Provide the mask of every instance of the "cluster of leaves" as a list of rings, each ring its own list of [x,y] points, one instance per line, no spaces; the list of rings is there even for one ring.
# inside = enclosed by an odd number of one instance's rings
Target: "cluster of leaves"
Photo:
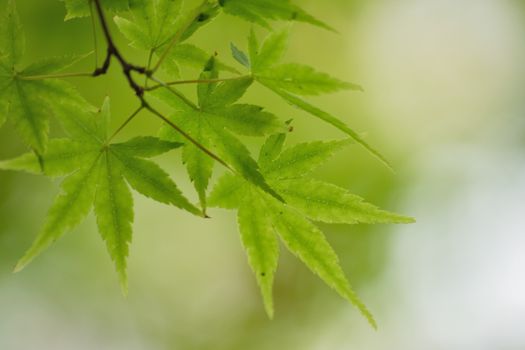
[[[108,45],[108,55],[102,66],[89,73],[57,74],[83,57],[74,56],[50,58],[22,68],[20,63],[24,55],[25,39],[13,0],[0,22],[0,126],[8,119],[31,151],[14,159],[0,162],[0,169],[25,171],[53,177],[65,177],[61,184],[61,192],[50,209],[42,231],[15,268],[20,270],[65,233],[75,227],[94,209],[99,230],[118,272],[123,290],[127,289],[126,262],[132,235],[133,201],[130,188],[156,201],[175,206],[192,214],[205,217],[208,206],[236,209],[242,241],[261,290],[268,315],[273,316],[272,286],[278,259],[278,238],[315,273],[342,296],[359,308],[373,326],[376,322],[353,291],[338,262],[337,256],[313,222],[354,224],[359,223],[410,223],[413,219],[383,211],[341,188],[309,177],[312,171],[338,150],[352,142],[359,143],[384,162],[383,157],[342,121],[305,101],[302,97],[343,90],[362,90],[358,85],[347,83],[305,65],[281,62],[287,46],[288,31],[273,31],[260,43],[252,29],[246,52],[231,44],[232,56],[246,71],[244,75],[186,40],[221,12],[237,16],[268,29],[273,20],[303,21],[332,31],[332,28],[286,0],[204,0],[196,7],[185,11],[182,0],[64,0],[67,11],[66,19],[88,16],[98,17]],[[348,136],[346,140],[300,144],[283,150],[289,124],[260,106],[238,102],[254,83],[259,83],[299,109],[336,127]],[[99,109],[91,105],[64,78],[75,76],[97,76],[107,72],[113,56],[118,59],[140,103],[139,108],[112,134],[108,129],[110,114],[108,98]],[[149,158],[180,148],[185,167],[198,195],[199,204],[195,205],[182,194],[168,174]],[[123,143],[113,143],[114,137],[143,110],[163,119],[164,124],[157,137],[139,136]],[[105,16],[106,11],[115,12],[114,22],[133,47],[146,53],[147,63],[142,67],[128,63],[113,42]],[[257,162],[238,136],[265,137]],[[179,78],[183,67],[199,68],[203,71],[197,79],[164,81],[158,77]],[[54,117],[67,137],[48,140],[48,120]],[[197,84],[197,102],[192,101],[175,88],[181,84]],[[215,162],[228,169],[208,196]],[[153,106],[161,102],[172,111],[166,117]],[[146,85],[142,86],[135,81],[131,71],[145,76]],[[225,79],[220,76],[221,71],[233,75]]]

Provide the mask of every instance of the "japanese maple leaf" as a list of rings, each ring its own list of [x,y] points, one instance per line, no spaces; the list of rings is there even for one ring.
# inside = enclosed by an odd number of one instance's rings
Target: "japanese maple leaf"
[[[64,105],[58,116],[64,128],[72,138],[54,139],[49,142],[48,150],[40,159],[31,152],[11,160],[0,162],[0,169],[19,170],[40,173],[42,168],[46,176],[66,176],[61,185],[61,191],[49,211],[43,228],[33,244],[18,263],[15,270],[19,270],[24,267],[62,235],[76,227],[88,214],[93,206],[97,219],[98,229],[115,264],[124,292],[127,287],[126,262],[128,255],[128,247],[132,237],[133,209],[133,199],[128,185],[140,193],[157,201],[173,205],[196,215],[202,215],[200,211],[186,199],[166,172],[153,162],[147,159],[164,153],[181,146],[183,144],[164,141],[154,137],[138,137],[123,143],[111,143],[107,133],[107,127],[110,116],[109,100],[105,101],[98,116],[91,113],[76,111],[73,106]]]

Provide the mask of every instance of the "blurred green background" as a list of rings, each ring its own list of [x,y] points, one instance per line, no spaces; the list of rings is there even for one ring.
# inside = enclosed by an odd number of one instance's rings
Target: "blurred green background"
[[[301,24],[294,24],[288,61],[302,62],[365,87],[365,93],[340,93],[311,100],[339,116],[385,154],[397,170],[394,175],[356,145],[341,153],[315,174],[346,188],[387,209],[415,216],[419,223],[409,226],[323,226],[352,282],[379,322],[379,331],[373,332],[353,307],[341,299],[287,252],[282,255],[275,285],[276,320],[267,320],[258,291],[242,250],[233,213],[214,209],[210,220],[201,220],[136,195],[134,234],[129,260],[130,292],[127,298],[122,297],[115,272],[91,218],[58,242],[21,274],[10,273],[15,263],[34,238],[58,189],[57,183],[41,177],[5,172],[0,173],[0,349],[307,349],[525,349],[525,226],[524,97],[525,75],[525,7],[520,0],[368,0],[299,0],[295,2],[340,30],[338,35]],[[64,22],[64,4],[54,0],[16,0],[28,38],[28,62],[46,56],[91,51],[92,42],[89,18]],[[108,76],[96,79],[71,79],[94,105],[100,105],[105,96],[111,96],[115,127],[136,107],[136,100],[115,67]],[[284,119],[294,118],[295,131],[290,135],[289,144],[307,140],[341,138],[339,132],[294,109],[257,87],[246,98],[264,105]],[[222,15],[191,40],[233,65],[228,53],[230,40],[243,47],[250,26],[236,18]],[[159,159],[189,196],[196,197],[175,153]],[[8,125],[0,130],[0,160],[25,151]],[[145,114],[121,134],[122,139],[144,132],[154,134],[160,124]],[[113,29],[118,42],[137,63],[146,58],[126,46],[125,40]],[[71,70],[80,71],[93,69],[93,55]],[[194,78],[197,71],[187,71],[184,78]],[[255,148],[260,140],[247,140]]]

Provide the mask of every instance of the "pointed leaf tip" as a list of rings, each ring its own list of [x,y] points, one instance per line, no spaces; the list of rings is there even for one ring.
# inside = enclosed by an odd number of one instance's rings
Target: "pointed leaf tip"
[[[25,267],[27,264],[22,262],[22,260],[21,260],[19,261],[18,261],[14,268],[12,272],[14,273],[18,273],[22,271]]]
[[[119,282],[121,290],[121,292],[124,298],[127,298],[129,293],[128,283],[127,274],[124,270],[123,272],[119,273]]]
[[[250,22],[269,29],[271,28],[269,21],[277,20],[288,21],[295,21],[308,23],[330,31],[335,32],[335,29],[314,17],[300,7],[296,5],[289,0],[252,0],[248,1],[244,0],[220,0],[219,2],[225,12],[231,15],[236,16]]]
[[[350,136],[353,140],[364,148],[371,154],[385,165],[391,172],[396,173],[388,160],[383,155],[370,145],[355,131],[348,126],[342,121],[334,116],[310,104],[298,97],[272,85],[268,84],[263,81],[259,81],[265,86],[280,96],[291,105],[296,107],[328,123]]]

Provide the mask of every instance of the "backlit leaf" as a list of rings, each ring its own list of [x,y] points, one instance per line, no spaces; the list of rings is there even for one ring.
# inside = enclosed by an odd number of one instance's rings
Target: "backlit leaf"
[[[329,244],[321,231],[315,226],[296,212],[282,204],[271,201],[273,220],[274,225],[282,240],[290,251],[298,257],[315,273],[328,285],[335,290],[343,297],[356,306],[374,328],[377,328],[376,322],[371,314],[357,296],[351,287],[343,271],[340,266],[338,257]]]
[[[257,279],[263,298],[266,311],[269,317],[272,318],[274,313],[272,291],[275,272],[277,268],[279,253],[279,247],[276,235],[264,201],[257,195],[245,198],[249,205],[239,207],[238,220],[239,229],[243,245],[247,253],[250,265]]]
[[[131,41],[133,46],[141,49],[155,51],[163,45],[173,37],[179,29],[177,20],[181,12],[182,6],[182,0],[151,0],[147,1],[141,0],[129,0],[129,5],[132,16],[132,21],[121,17],[115,17],[115,22],[126,38]]]
[[[196,215],[200,215],[200,211],[189,202],[182,194],[174,182],[170,179],[169,175],[156,164],[151,161],[134,157],[128,156],[117,151],[113,150],[119,162],[123,174],[131,186],[138,192],[161,203],[171,204],[180,208],[188,211]]]
[[[65,20],[82,17],[86,17],[90,15],[90,0],[60,0],[65,2],[67,12]],[[104,9],[112,11],[124,11],[129,9],[129,5],[128,0],[100,0],[102,5]]]
[[[313,179],[290,179],[271,182],[282,195],[287,203],[297,209],[306,216],[313,220],[329,223],[353,224],[364,223],[369,224],[390,223],[398,224],[403,223],[414,223],[413,219],[381,210],[376,207],[366,202],[361,198],[348,192],[348,191],[337,186]]]
[[[49,143],[46,153],[38,158],[33,152],[27,153],[11,160],[0,161],[0,169],[7,170],[25,171],[30,173],[37,174],[42,173],[42,166],[44,175],[53,177],[64,176],[70,174],[84,165],[93,163],[100,153],[100,148],[95,145],[91,147],[84,143],[80,143],[69,139],[52,139]]]
[[[128,246],[131,241],[133,214],[133,199],[119,167],[114,158],[110,155],[108,151],[104,151],[101,157],[100,166],[100,172],[97,185],[97,189],[94,207],[99,231],[103,239],[106,243],[107,249],[115,265],[121,284],[124,293],[127,293],[127,275],[126,271],[129,248]]]
[[[173,205],[197,215],[202,213],[186,199],[166,172],[150,160],[141,159],[162,154],[180,146],[182,144],[165,141],[152,137],[139,137],[123,143],[112,144],[107,141],[110,115],[109,101],[107,98],[98,114],[76,109],[74,104],[68,103],[59,104],[57,116],[65,129],[74,139],[53,139],[49,144],[47,152],[39,157],[33,153],[27,153],[17,158],[0,162],[0,169],[9,170],[19,170],[35,173],[43,173],[49,176],[69,176],[61,183],[62,193],[58,196],[48,214],[44,228],[31,247],[17,265],[18,272],[56,240],[79,224],[94,204],[100,234],[106,243],[109,254],[114,262],[119,275],[123,291],[127,290],[126,260],[132,233],[133,211],[133,203],[128,183],[139,192],[148,197],[160,202]]]
[[[22,26],[16,8],[14,0],[8,0],[6,7],[7,7],[6,12],[2,11],[3,13],[0,19],[0,56],[4,57],[5,63],[8,66],[14,66],[19,64],[25,53],[25,37]]]
[[[218,207],[226,209],[237,209],[245,199],[248,184],[237,176],[231,174],[227,174],[222,176],[214,187],[209,199],[209,204],[214,207]]]
[[[90,53],[83,55],[70,55],[50,57],[41,60],[33,63],[29,65],[25,68],[21,74],[23,77],[41,75],[56,73],[68,68],[83,59],[92,54]]]
[[[254,45],[250,45],[250,57],[252,57],[252,71],[255,73],[263,72],[278,63],[283,58],[288,46],[289,34],[288,30],[281,30],[269,34],[262,43],[260,48],[256,48]],[[253,31],[250,37],[250,42],[256,40]]]
[[[336,141],[326,142],[316,141],[318,142],[303,143],[287,149],[272,161],[267,163],[264,168],[265,173],[268,177],[280,179],[303,177],[322,164],[348,143],[348,141]]]
[[[165,70],[170,74],[177,76],[181,76],[180,71],[181,67],[187,67],[201,69],[208,61],[210,57],[210,54],[195,45],[188,43],[182,43],[175,46],[169,53],[162,67]],[[233,73],[239,73],[236,69],[227,65],[216,58],[216,65],[218,70]]]
[[[40,80],[27,80],[32,76],[52,73],[65,68],[74,63],[81,58],[76,56],[46,59],[34,63],[23,69],[20,68],[25,46],[25,38],[16,11],[13,1],[9,1],[6,17],[0,21],[0,126],[6,119],[10,121],[26,144],[30,146],[40,156],[44,154],[46,149],[49,129],[49,120],[54,112],[54,104],[62,104],[66,103],[75,104],[75,108],[80,111],[89,109],[89,105],[69,84],[55,80],[44,81]]]
[[[198,107],[194,109],[180,106],[180,97],[165,92],[162,94],[154,93],[180,111],[169,116],[173,123],[179,127],[202,146],[218,155],[229,167],[247,180],[263,189],[275,197],[280,198],[278,194],[273,191],[259,171],[257,164],[244,144],[232,134],[232,131],[244,134],[262,134],[273,131],[277,125],[276,118],[268,113],[263,113],[260,107],[248,105],[239,105],[233,104],[242,97],[253,81],[248,77],[220,82],[211,81],[197,85]],[[183,151],[183,161],[188,169],[188,173],[199,195],[202,208],[206,211],[206,192],[213,168],[213,161],[201,148],[186,140],[186,145]],[[219,76],[215,58],[211,57],[200,76],[200,80],[214,80]],[[181,140],[180,135],[169,126],[164,126],[160,134],[168,140],[177,141]],[[249,123],[257,123],[265,128],[257,132],[253,130],[256,125]],[[248,115],[252,111],[256,113]]]
[[[75,227],[86,217],[90,210],[95,196],[98,173],[98,159],[94,164],[81,169],[69,176],[61,185],[62,192],[56,199],[49,211],[43,229],[29,249],[17,264],[15,271],[20,271],[37,256],[69,230]]]
[[[271,113],[264,111],[262,107],[244,104],[237,104],[222,108],[218,108],[215,112],[217,120],[222,120],[224,126],[234,133],[249,136],[264,136],[276,132],[280,129],[283,129],[283,125],[276,116]]]
[[[141,137],[137,137],[123,143],[112,144],[112,149],[119,153],[129,157],[131,156],[136,157],[149,158],[157,156],[182,146],[181,142],[179,143],[161,140],[155,137],[145,136]]]
[[[363,91],[362,87],[355,84],[347,83],[332,77],[327,74],[319,72],[308,66],[296,64],[282,64],[273,67],[267,71],[258,75],[258,80],[267,85],[271,85],[277,88],[285,90],[291,93],[305,96],[308,95],[318,95],[324,93],[329,93],[341,90],[350,90]]]
[[[273,314],[273,305],[271,295],[273,272],[277,265],[278,251],[274,236],[276,232],[288,249],[300,259],[328,285],[358,308],[372,326],[376,327],[375,320],[353,290],[338,262],[338,257],[327,241],[323,233],[310,220],[332,223],[354,224],[361,223],[412,223],[413,219],[385,211],[365,202],[359,197],[337,186],[309,178],[308,174],[349,142],[347,141],[317,142],[302,144],[283,150],[286,136],[283,132],[268,137],[260,152],[259,166],[263,174],[267,176],[270,186],[283,196],[284,203],[270,196],[257,187],[238,176],[227,174],[220,178],[210,195],[209,201],[210,205],[227,209],[237,209],[239,230],[253,270],[262,292],[265,308],[271,318]],[[269,276],[266,271],[272,271]]]
[[[324,121],[330,124],[343,132],[352,138],[352,139],[363,147],[382,162],[389,168],[392,168],[384,156],[371,146],[356,132],[339,119],[332,115],[312,105],[298,97],[281,90],[275,88],[271,86],[267,86],[292,105]]]
[[[326,29],[333,30],[330,26],[318,20],[297,6],[292,4],[290,0],[221,0],[219,1],[225,12],[242,18],[250,22],[256,23],[264,27],[269,28],[268,20],[276,20],[297,21],[309,23]]]

